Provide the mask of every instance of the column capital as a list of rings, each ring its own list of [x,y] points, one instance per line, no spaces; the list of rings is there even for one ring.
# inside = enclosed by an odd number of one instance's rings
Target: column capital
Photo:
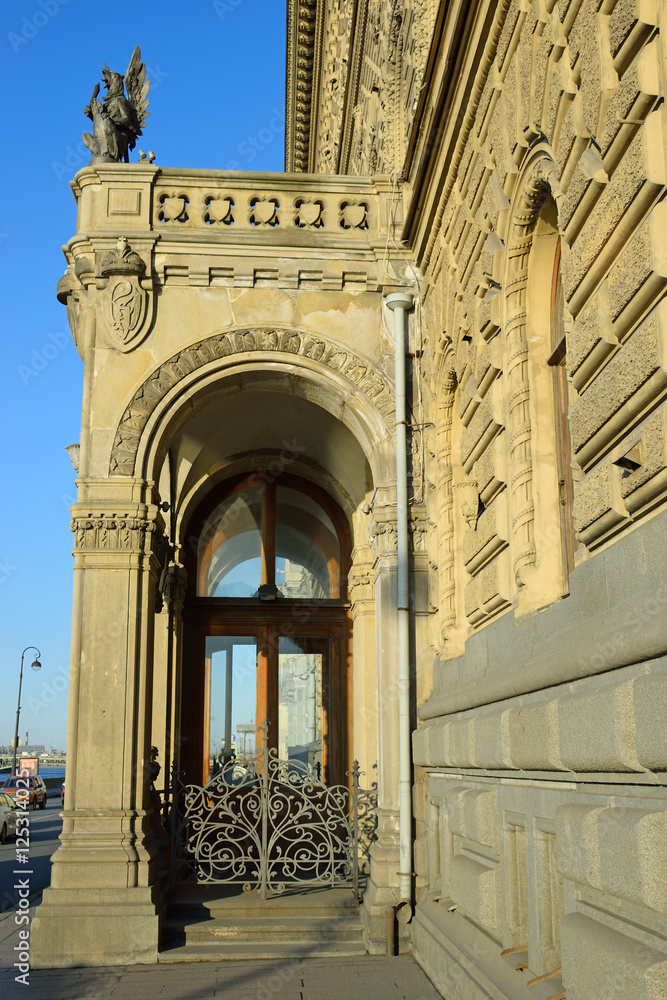
[[[71,509],[72,518],[70,528],[74,534],[76,550],[139,551],[154,550],[158,545],[164,531],[164,522],[157,507],[135,502],[92,500],[94,501],[75,503]]]

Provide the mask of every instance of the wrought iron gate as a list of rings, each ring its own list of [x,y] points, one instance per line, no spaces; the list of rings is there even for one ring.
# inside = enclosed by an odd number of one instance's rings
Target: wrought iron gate
[[[353,765],[351,788],[342,785],[326,786],[311,771],[308,766],[297,760],[280,760],[275,749],[261,749],[244,762],[228,761],[205,786],[182,785],[174,768],[171,799],[172,886],[178,883],[211,883],[238,884],[244,891],[259,890],[262,898],[284,892],[290,886],[351,887],[358,899],[360,875],[365,873],[369,843],[374,827],[374,793],[359,789],[360,768],[356,760]]]

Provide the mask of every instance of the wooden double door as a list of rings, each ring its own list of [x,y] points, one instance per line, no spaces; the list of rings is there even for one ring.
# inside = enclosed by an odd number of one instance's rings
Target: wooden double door
[[[276,750],[280,759],[299,761],[317,779],[329,784],[346,784],[346,773],[350,768],[348,709],[351,702],[350,679],[350,625],[348,608],[328,602],[279,601],[263,607],[255,602],[198,601],[184,613],[184,663],[182,687],[181,763],[188,781],[205,785],[221,767],[234,759],[242,768],[264,744]]]

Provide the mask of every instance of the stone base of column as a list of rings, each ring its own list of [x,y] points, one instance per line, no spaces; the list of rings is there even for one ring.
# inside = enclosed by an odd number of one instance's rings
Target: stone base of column
[[[370,876],[360,911],[362,922],[364,927],[365,943],[369,954],[387,954],[388,938],[387,910],[395,911],[400,898],[399,893],[399,879],[398,875],[400,863],[398,828],[397,818],[392,814],[385,814],[378,817],[377,838],[371,848]],[[411,947],[410,925],[398,924],[394,926],[394,942],[390,941],[399,953],[409,952]]]
[[[65,968],[79,966],[98,966],[134,964],[149,964],[157,962],[159,937],[159,908],[156,904],[152,887],[118,889],[62,889],[46,888],[31,927],[30,948],[30,968]]]

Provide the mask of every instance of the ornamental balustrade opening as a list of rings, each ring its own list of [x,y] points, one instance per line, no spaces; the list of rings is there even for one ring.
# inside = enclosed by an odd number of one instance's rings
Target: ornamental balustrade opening
[[[369,790],[360,789],[359,778],[364,774],[354,760],[350,785],[324,785],[316,770],[299,760],[280,760],[276,749],[263,747],[244,759],[227,761],[204,786],[182,783],[176,765],[172,771],[171,800],[172,889],[177,884],[217,884],[238,885],[246,892],[257,890],[262,899],[281,894],[291,887],[349,887],[358,901],[369,869],[369,854],[376,827],[377,785]]]

